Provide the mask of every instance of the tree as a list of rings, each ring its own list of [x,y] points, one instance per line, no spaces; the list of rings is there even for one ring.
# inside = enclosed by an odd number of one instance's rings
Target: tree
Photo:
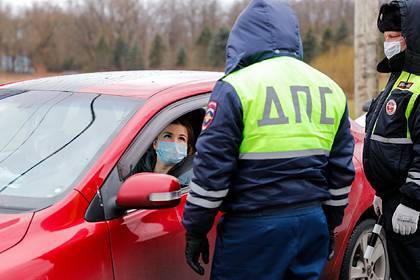
[[[205,25],[201,31],[195,43],[195,44],[194,52],[195,64],[201,67],[205,67],[208,66],[209,62],[209,46],[210,46],[213,35],[208,25]]]
[[[212,34],[210,29],[206,24],[202,30],[199,36],[196,41],[196,45],[199,46],[201,46],[208,47],[208,46],[210,43],[212,38]]]
[[[234,0],[231,5],[226,6],[222,0],[156,0],[152,1],[140,0],[68,0],[66,5],[60,5],[51,0],[24,8],[15,13],[0,0],[0,55],[5,55],[11,58],[22,56],[27,56],[38,69],[46,68],[57,70],[81,67],[80,71],[87,71],[121,69],[143,69],[150,66],[154,68],[167,66],[177,67],[179,63],[183,64],[183,50],[187,56],[186,67],[205,69],[223,66],[225,58],[225,46],[228,32],[222,26],[230,28],[240,13],[251,0]],[[318,32],[310,34],[313,38],[305,38],[305,59],[311,59],[320,52],[321,42],[325,28],[330,26],[333,32],[327,41],[326,48],[348,41],[353,32],[354,14],[347,11],[353,11],[355,0],[319,0],[313,1],[287,0],[294,8],[300,19],[302,35],[307,35],[310,27]]]
[[[96,61],[95,66],[95,70],[105,70],[109,69],[110,65],[110,59],[111,51],[104,37],[102,35],[96,46],[95,53]]]
[[[308,63],[311,62],[317,53],[317,41],[311,28],[310,28],[306,34],[303,40],[304,57],[304,61]]]
[[[154,38],[151,46],[151,50],[149,56],[149,66],[152,68],[159,68],[161,65],[163,61],[163,56],[165,51],[165,47],[162,38],[159,33],[157,33]]]
[[[322,47],[322,52],[326,52],[329,51],[332,46],[333,34],[331,28],[327,27],[324,31],[322,38],[321,49]]]
[[[130,51],[128,57],[128,66],[127,70],[140,70],[145,69],[144,60],[143,55],[139,47],[138,43],[135,43],[135,44],[131,50]]]
[[[81,68],[82,67],[78,64],[76,62],[74,58],[75,57],[68,57],[70,58],[66,58],[63,63],[60,70],[67,71],[71,71],[80,70]]]
[[[184,47],[180,47],[178,51],[177,56],[176,66],[181,67],[185,67],[187,63],[187,55],[186,51]]]
[[[225,59],[225,53],[226,45],[229,35],[230,30],[225,27],[220,27],[222,28],[219,28],[216,34],[211,43],[209,51],[209,59],[212,63],[213,68],[214,67],[220,67],[224,65]]]
[[[348,30],[346,22],[343,20],[342,20],[340,25],[336,32],[334,37],[334,41],[337,43],[340,43],[346,40],[348,36]]]
[[[66,17],[61,17],[62,13],[56,7],[48,5],[42,6],[38,5],[34,5],[31,10],[25,11],[22,18],[16,18],[16,38],[19,42],[19,38],[25,38],[20,43],[13,48],[16,52],[20,52],[19,49],[23,49],[27,56],[36,64],[41,64],[51,69],[59,69],[63,60],[58,57],[57,54],[58,41],[56,39],[59,33],[58,30],[62,23],[62,20]],[[51,57],[55,54],[54,58]]]
[[[126,68],[129,54],[129,48],[127,44],[123,38],[119,37],[117,40],[114,50],[113,55],[113,63],[115,68],[119,70],[124,70],[122,69]]]

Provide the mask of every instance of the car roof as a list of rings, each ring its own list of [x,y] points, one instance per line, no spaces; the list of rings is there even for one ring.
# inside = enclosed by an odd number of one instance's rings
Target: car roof
[[[30,90],[57,91],[95,93],[113,95],[143,98],[148,98],[158,93],[168,89],[183,86],[214,82],[223,77],[223,73],[219,72],[193,71],[126,71],[104,72],[66,75],[29,80],[5,85],[0,88],[4,88],[29,91]]]

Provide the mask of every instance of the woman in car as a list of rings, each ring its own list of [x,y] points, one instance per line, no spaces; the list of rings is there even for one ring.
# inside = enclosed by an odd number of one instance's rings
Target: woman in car
[[[194,131],[190,123],[181,117],[170,124],[160,133],[146,153],[140,160],[135,169],[135,173],[144,172],[152,172],[168,174],[178,178],[182,186],[187,186],[190,182],[192,175],[192,163],[194,151],[195,136]]]

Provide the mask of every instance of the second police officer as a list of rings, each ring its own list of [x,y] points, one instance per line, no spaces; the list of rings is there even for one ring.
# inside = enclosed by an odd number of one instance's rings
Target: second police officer
[[[384,73],[391,73],[389,80],[385,88],[371,105],[366,118],[366,134],[364,150],[364,168],[367,178],[376,191],[377,195],[374,200],[374,206],[377,214],[383,214],[387,241],[387,246],[390,259],[391,279],[396,280],[402,280],[420,279],[420,232],[418,228],[420,209],[420,100],[420,0],[400,0],[381,5],[378,21],[379,30],[384,34],[384,50],[386,58],[378,64],[378,71]]]

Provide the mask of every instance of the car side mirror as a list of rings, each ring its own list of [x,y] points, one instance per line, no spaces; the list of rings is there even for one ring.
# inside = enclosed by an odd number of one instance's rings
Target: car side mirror
[[[365,111],[366,113],[368,112],[372,102],[372,100],[368,100],[370,101],[365,102],[362,109],[364,113]]]
[[[129,177],[122,185],[117,195],[116,203],[119,208],[127,210],[132,209],[152,209],[169,208],[177,206],[179,204],[181,196],[181,187],[177,178],[166,174],[150,173],[140,173]]]

